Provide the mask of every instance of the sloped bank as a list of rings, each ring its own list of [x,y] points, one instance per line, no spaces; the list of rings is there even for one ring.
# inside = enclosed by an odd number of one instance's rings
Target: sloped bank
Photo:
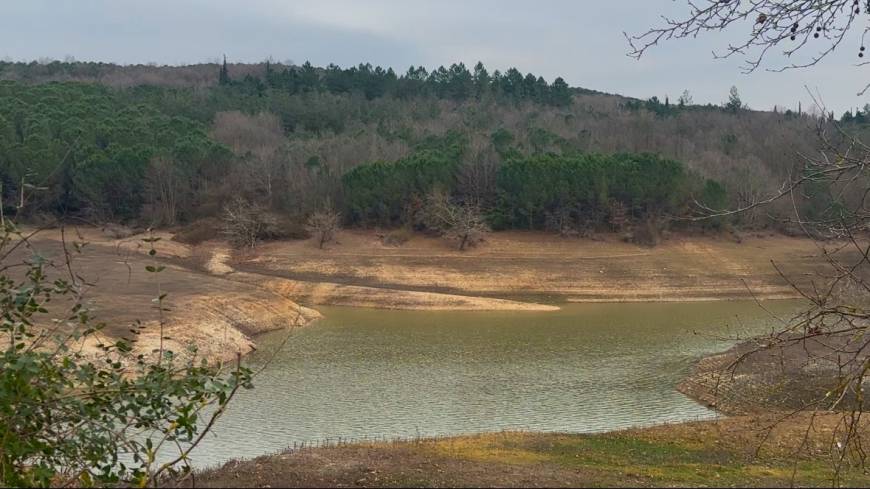
[[[830,438],[837,425],[837,416],[822,414],[813,419],[815,429],[807,433],[810,415],[798,414],[767,429],[779,416],[771,415],[730,417],[717,420],[676,424],[598,434],[506,432],[454,437],[391,442],[346,444],[286,451],[249,460],[232,460],[220,467],[195,473],[197,487],[707,487],[830,487],[834,472],[830,462]],[[843,486],[860,486],[870,485],[870,477],[858,466],[846,466],[840,474]],[[190,487],[189,479],[178,486]]]
[[[74,272],[87,281],[85,299],[95,319],[108,325],[101,331],[110,338],[135,338],[133,353],[151,355],[161,347],[179,354],[187,354],[192,346],[196,348],[197,356],[211,362],[230,361],[255,349],[255,336],[265,332],[307,325],[321,316],[317,311],[302,306],[288,298],[253,284],[229,280],[210,274],[198,272],[172,262],[187,257],[191,251],[182,245],[163,239],[155,244],[157,259],[149,257],[142,235],[121,239],[108,238],[89,228],[76,233],[68,229],[66,239],[90,243],[79,253],[70,253]],[[58,230],[41,232],[31,243],[34,252],[59,264],[66,258]],[[162,315],[156,306],[155,298],[165,293]],[[146,267],[156,265],[164,267],[160,273],[148,273]],[[30,251],[22,251],[9,260],[26,259]],[[94,348],[101,340],[93,336],[85,346]],[[66,272],[62,267],[51,272],[62,274]],[[130,329],[140,329],[140,334],[133,335]]]
[[[870,355],[861,345],[863,340],[846,334],[837,336],[811,335],[794,341],[794,336],[758,337],[738,344],[726,351],[703,358],[694,367],[690,375],[677,386],[679,391],[701,403],[729,415],[753,414],[773,410],[790,412],[810,408],[827,409],[839,395],[825,396],[829,392],[835,392],[842,376],[861,370]],[[850,405],[851,398],[848,392],[837,410]],[[827,402],[818,402],[828,397]]]
[[[336,284],[393,291],[407,291],[537,302],[639,302],[792,299],[800,296],[772,265],[771,260],[791,279],[801,285],[828,266],[821,249],[811,240],[773,235],[747,236],[739,243],[722,238],[676,235],[653,249],[623,242],[615,235],[602,235],[592,239],[563,238],[540,232],[503,231],[491,233],[480,246],[460,252],[442,239],[415,234],[400,246],[387,246],[378,231],[353,229],[341,231],[338,242],[321,249],[309,240],[263,242],[255,250],[233,253],[228,256],[228,264],[237,271],[313,284]],[[832,242],[827,252],[851,260],[852,251]],[[351,289],[331,288],[328,295]]]
[[[289,299],[303,303],[314,305],[329,305],[391,309],[420,310],[487,311],[555,311],[561,309],[557,306],[512,300],[445,293],[396,289],[390,288],[341,284],[321,281],[304,281],[285,278],[271,274],[250,273],[235,270],[229,263],[232,252],[219,244],[211,243],[204,246],[204,268],[211,273],[234,281],[255,285]]]

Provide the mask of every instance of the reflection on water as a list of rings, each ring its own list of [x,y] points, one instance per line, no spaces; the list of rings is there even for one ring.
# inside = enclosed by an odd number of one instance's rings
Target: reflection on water
[[[230,458],[252,457],[280,450],[295,443],[342,439],[388,438],[454,434],[511,429],[550,431],[589,432],[716,416],[673,389],[697,357],[727,348],[732,342],[721,337],[762,333],[770,329],[776,320],[752,302],[719,302],[711,303],[621,304],[571,304],[556,312],[419,312],[320,307],[326,318],[309,327],[295,330],[289,340],[276,352],[288,332],[273,332],[258,339],[260,349],[247,360],[256,368],[275,355],[255,382],[255,389],[241,393],[194,455],[196,466],[214,465]],[[766,302],[767,309],[785,315],[800,306],[794,301]]]

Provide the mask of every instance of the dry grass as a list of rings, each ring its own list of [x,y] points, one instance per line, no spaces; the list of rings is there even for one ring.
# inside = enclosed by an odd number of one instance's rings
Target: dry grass
[[[809,419],[801,415],[782,423],[766,437],[767,428],[775,418],[771,415],[759,418],[739,417],[707,422],[690,423],[594,435],[585,435],[511,432],[403,442],[361,444],[297,450],[247,461],[232,461],[220,468],[199,473],[195,482],[202,487],[236,486],[243,487],[313,486],[328,487],[358,486],[363,487],[453,487],[656,486],[829,486],[833,472],[829,463],[831,430],[836,421],[834,416],[819,417],[805,449],[799,450]],[[867,485],[870,478],[857,467],[849,468],[843,481],[850,485]]]
[[[415,235],[400,247],[385,246],[375,231],[344,231],[336,245],[327,250],[319,250],[310,242],[274,242],[261,245],[255,254],[236,258],[234,267],[248,272],[274,275],[302,282],[323,282],[357,286],[526,300],[561,301],[682,301],[750,298],[753,294],[762,299],[792,298],[796,295],[770,264],[771,260],[783,265],[784,271],[802,279],[809,273],[823,268],[819,250],[811,240],[777,236],[749,237],[738,243],[703,237],[676,237],[655,248],[647,248],[619,241],[614,235],[599,240],[562,238],[542,233],[502,232],[491,234],[483,245],[461,253],[440,239]],[[320,297],[327,305],[329,297]]]

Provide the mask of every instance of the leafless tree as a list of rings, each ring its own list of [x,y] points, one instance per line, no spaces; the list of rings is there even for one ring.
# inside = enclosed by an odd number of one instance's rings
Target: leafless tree
[[[237,197],[223,208],[223,221],[224,227],[223,231],[227,238],[234,246],[254,248],[260,239],[268,233],[276,224],[274,217],[259,205]]]
[[[424,213],[424,222],[428,228],[439,232],[450,239],[457,241],[459,251],[465,250],[469,246],[475,246],[489,230],[478,207],[473,204],[456,204],[451,202],[447,194],[439,191],[432,191],[426,198]]]
[[[177,163],[165,157],[156,157],[151,160],[146,177],[147,181],[146,186],[152,211],[152,217],[157,225],[174,225],[178,216],[179,205],[183,197],[183,178],[180,174]]]
[[[473,138],[467,152],[469,156],[461,165],[459,175],[459,191],[470,199],[475,205],[483,206],[492,202],[496,192],[496,178],[498,170],[498,156],[489,141],[481,140],[481,138]]]
[[[307,221],[307,228],[317,239],[319,248],[323,249],[324,245],[335,240],[336,234],[340,226],[340,214],[334,210],[331,204],[327,204],[324,208],[311,214]]]
[[[637,35],[626,35],[631,47],[630,56],[640,58],[647,50],[663,41],[674,39],[694,38],[702,34],[740,28],[748,29],[749,33],[714,55],[721,58],[743,56],[745,60],[744,72],[751,72],[761,67],[766,58],[778,53],[791,60],[811,50],[811,54],[799,61],[789,62],[770,69],[777,71],[813,66],[829,55],[847,39],[847,33],[858,31],[854,48],[859,60],[864,57],[864,38],[870,28],[866,19],[870,5],[856,0],[697,0],[688,2],[688,14],[680,18],[663,17],[664,24]]]
[[[608,219],[611,229],[615,232],[622,232],[627,227],[629,220],[628,211],[622,202],[615,200],[611,202],[609,212]]]
[[[273,204],[274,190],[286,173],[288,164],[288,156],[284,148],[287,143],[283,130],[281,120],[273,114],[264,112],[254,115],[249,115],[236,111],[217,113],[211,130],[214,138],[230,147],[240,160],[236,168],[234,181],[242,185],[241,189],[236,190],[248,195],[264,195],[269,205]]]
[[[686,106],[691,105],[694,103],[692,95],[688,89],[685,89],[682,93],[678,100],[678,104],[682,106]]]
[[[784,272],[781,264],[773,263],[780,275],[811,305],[795,317],[783,319],[779,328],[739,355],[727,368],[732,374],[744,362],[755,355],[794,351],[803,352],[796,361],[800,370],[827,364],[827,371],[811,371],[813,377],[827,376],[825,389],[809,392],[799,409],[837,411],[843,414],[831,440],[835,484],[839,484],[841,471],[847,464],[866,464],[867,424],[862,420],[870,363],[870,213],[870,148],[852,127],[843,127],[826,116],[815,119],[819,144],[815,151],[794,154],[798,163],[776,191],[763,194],[756,188],[741,191],[739,207],[725,211],[703,208],[697,219],[745,214],[780,203],[787,203],[793,212],[790,222],[816,241],[820,254],[828,264],[828,272],[803,281]],[[665,19],[666,25],[629,38],[633,56],[639,57],[648,49],[666,39],[692,38],[705,32],[726,30],[735,25],[750,23],[753,27],[747,37],[729,46],[723,56],[748,55],[746,71],[755,71],[772,49],[780,47],[788,58],[814,46],[822,45],[804,62],[793,63],[776,70],[805,67],[816,64],[842,43],[852,28],[861,28],[861,43],[868,27],[859,25],[859,18],[870,6],[856,0],[811,1],[807,0],[689,1],[689,14],[683,20]],[[814,96],[817,114],[828,114],[818,97]],[[862,45],[858,53],[861,58],[865,49]],[[810,201],[810,206],[798,205]]]

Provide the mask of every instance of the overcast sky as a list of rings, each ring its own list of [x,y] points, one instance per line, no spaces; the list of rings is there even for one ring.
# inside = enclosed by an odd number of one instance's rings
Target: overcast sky
[[[800,99],[806,109],[810,99],[804,86],[819,90],[827,106],[839,114],[850,107],[863,106],[870,98],[856,95],[868,80],[867,70],[855,66],[858,32],[831,58],[815,68],[781,73],[757,72],[746,76],[740,73],[741,60],[714,60],[711,52],[727,46],[727,39],[736,40],[741,32],[666,43],[638,61],[626,56],[628,46],[622,32],[636,33],[657,22],[659,14],[686,11],[685,0],[335,0],[0,0],[0,58],[19,60],[72,57],[76,59],[132,63],[184,64],[214,60],[225,53],[230,61],[257,62],[267,58],[347,66],[367,61],[403,72],[412,64],[430,68],[461,61],[470,66],[481,59],[490,70],[514,67],[552,79],[560,75],[572,85],[644,98],[654,95],[675,99],[687,88],[697,103],[722,103],[731,85],[737,85],[744,101],[754,108],[795,107]]]

